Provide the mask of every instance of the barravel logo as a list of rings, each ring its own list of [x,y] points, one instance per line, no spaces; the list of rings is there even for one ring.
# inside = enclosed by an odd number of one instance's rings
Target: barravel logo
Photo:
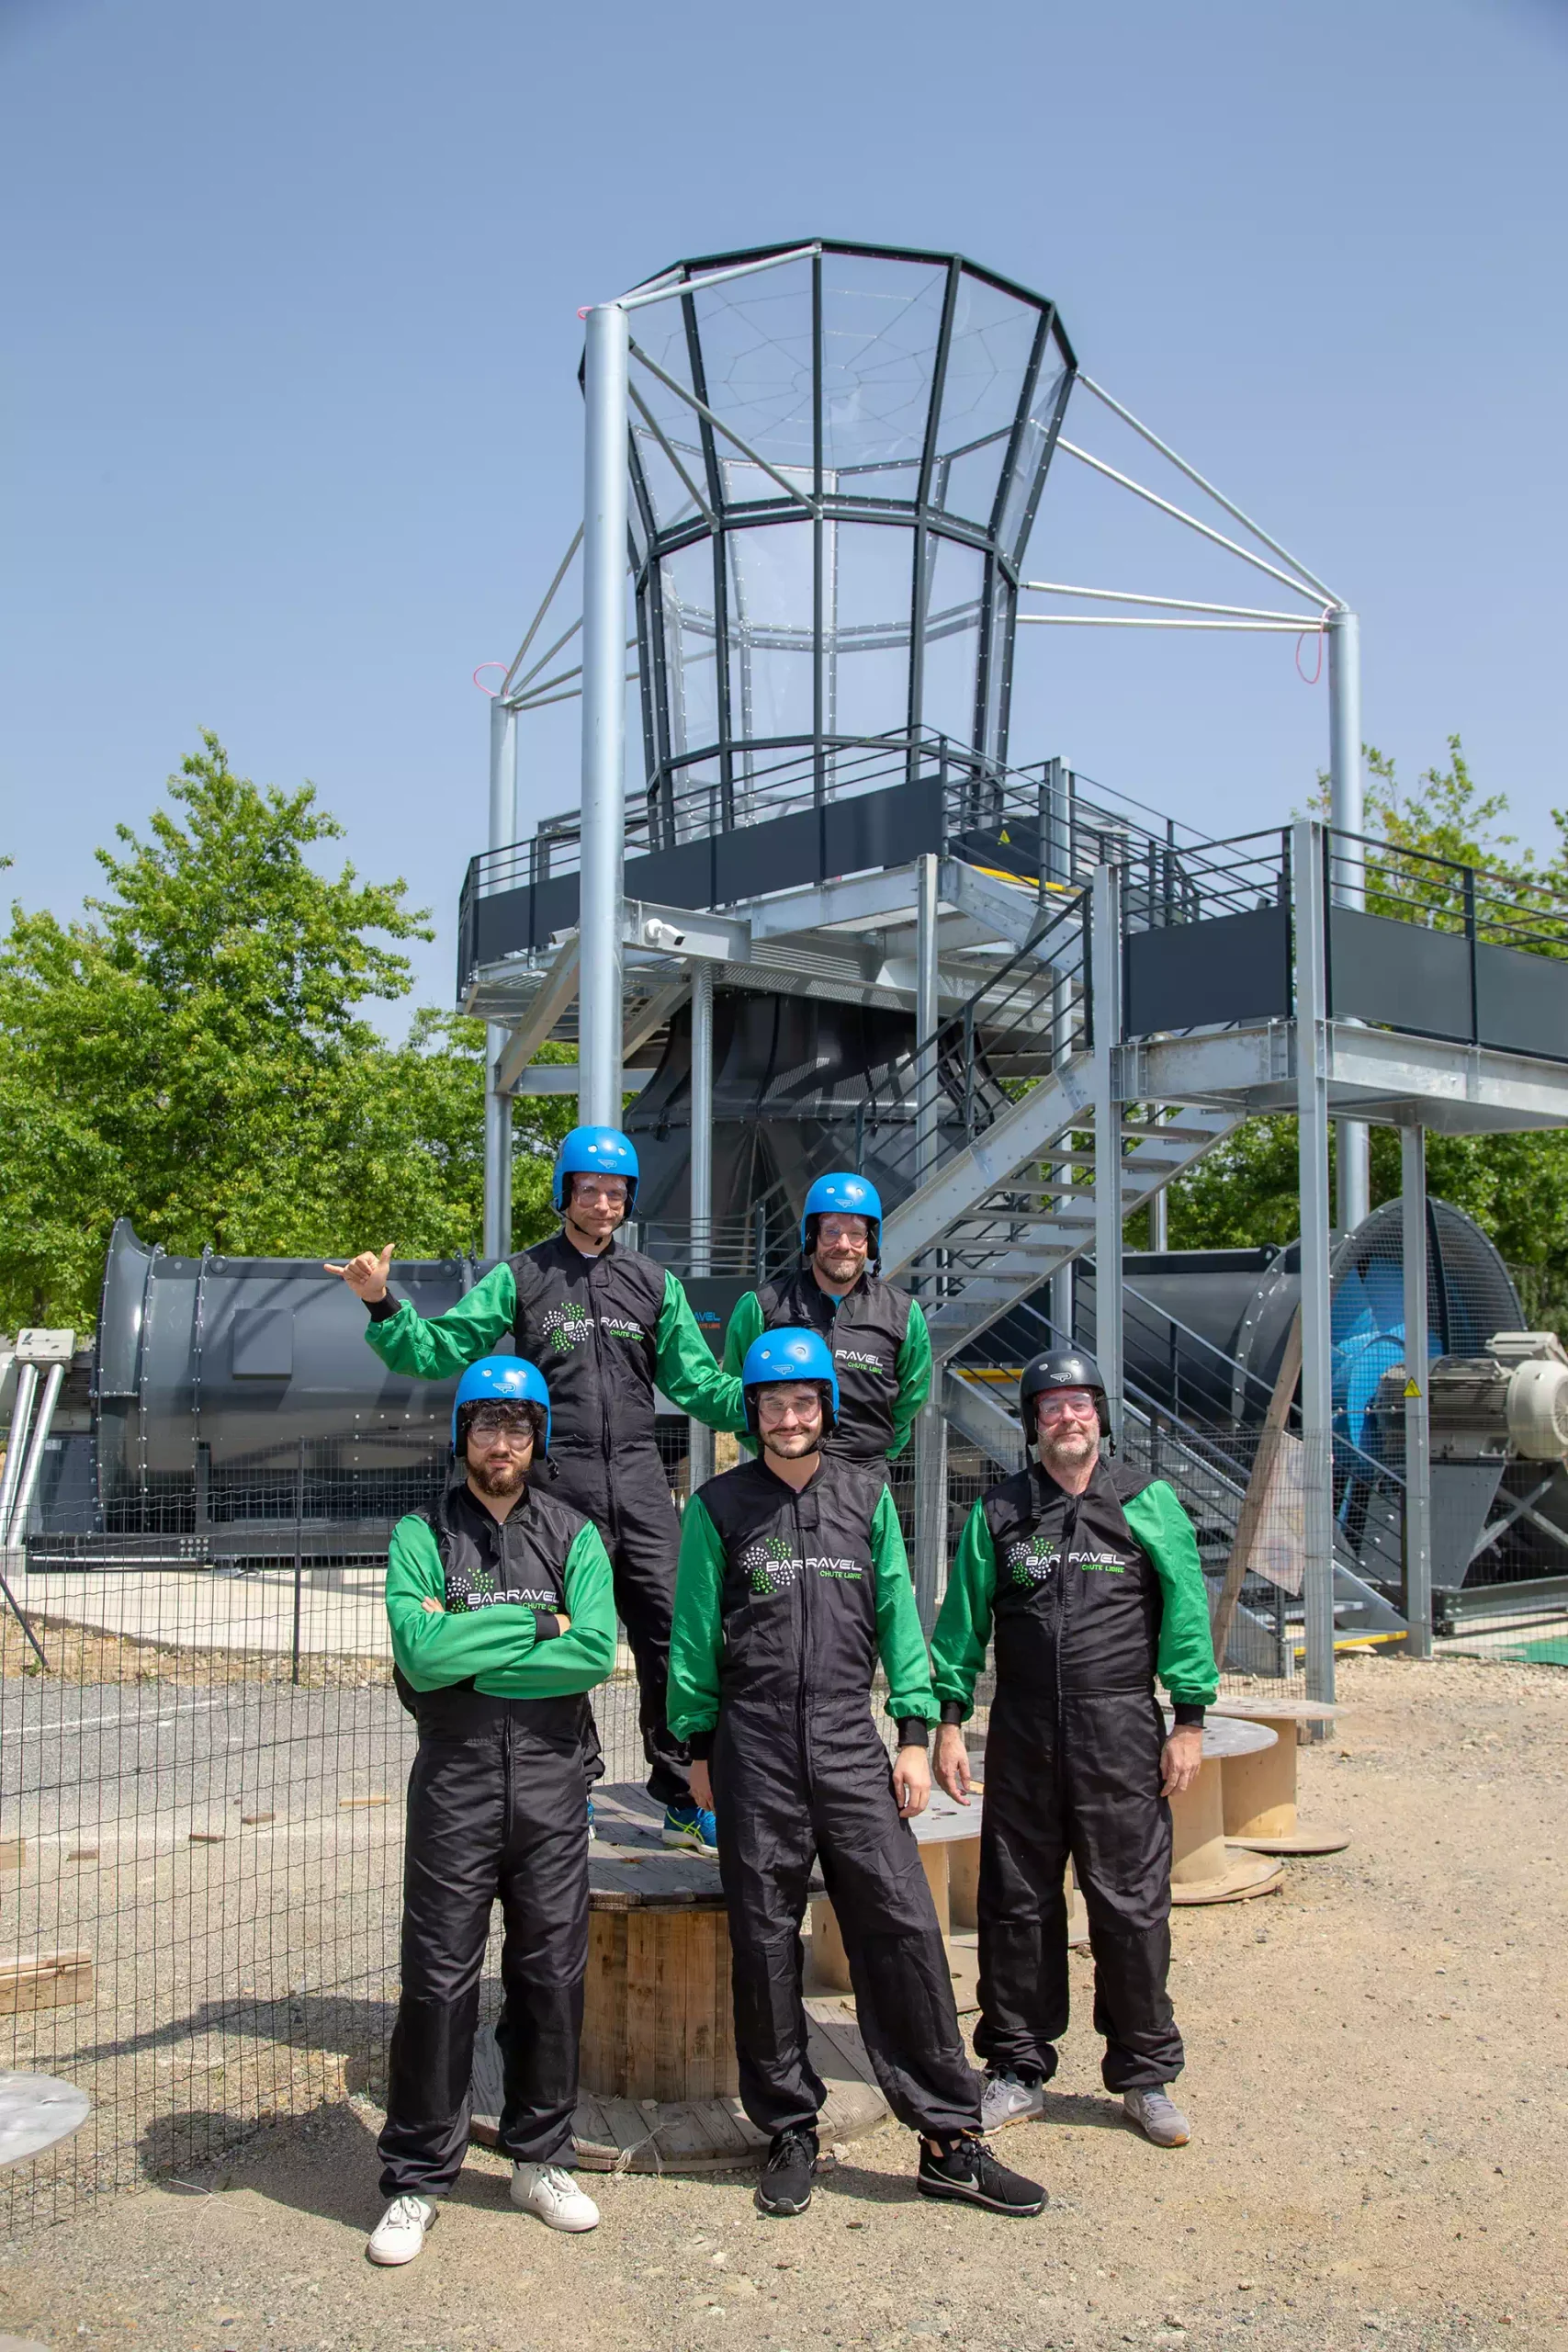
[[[1060,1559],[1060,1554],[1053,1540],[1045,1535],[1036,1534],[1010,1544],[1004,1555],[1004,1563],[1015,1585],[1023,1588],[1046,1579]]]
[[[565,1354],[592,1339],[592,1326],[585,1309],[575,1302],[568,1302],[550,1311],[543,1319],[541,1328],[542,1335],[549,1350],[556,1354]]]
[[[836,1364],[859,1369],[866,1369],[880,1373],[887,1370],[884,1361],[875,1353],[864,1349],[836,1347],[834,1352]]]
[[[786,1538],[767,1537],[750,1545],[740,1556],[739,1566],[752,1594],[761,1597],[791,1589],[803,1573],[843,1580],[858,1580],[863,1576],[863,1565],[851,1558],[832,1555],[801,1557],[791,1553]]]
[[[627,1338],[637,1340],[642,1340],[645,1335],[644,1327],[633,1318],[613,1315],[600,1315],[600,1329],[608,1336]]]
[[[800,1560],[792,1555],[786,1539],[770,1536],[753,1544],[741,1555],[739,1566],[752,1593],[760,1597],[787,1589],[797,1580],[801,1568]]]

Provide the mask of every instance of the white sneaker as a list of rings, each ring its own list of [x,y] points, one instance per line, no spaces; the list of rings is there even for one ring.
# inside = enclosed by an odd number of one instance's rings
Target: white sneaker
[[[439,2217],[437,2205],[414,2194],[404,2194],[393,2199],[367,2243],[366,2254],[371,2262],[387,2267],[410,2263],[422,2252],[426,2233]]]
[[[570,2172],[555,2165],[514,2162],[510,2191],[511,2201],[521,2210],[530,2211],[552,2229],[571,2233],[588,2232],[598,2226],[601,2215],[595,2203],[579,2187]]]
[[[1187,2144],[1191,2135],[1188,2117],[1173,2103],[1163,2086],[1128,2090],[1123,2096],[1124,2111],[1150,2141],[1158,2146],[1172,2147]]]
[[[987,2133],[1018,2122],[1041,2119],[1044,2113],[1043,2085],[1038,2081],[1028,2085],[1011,2072],[987,2075],[983,2088],[981,2131]]]

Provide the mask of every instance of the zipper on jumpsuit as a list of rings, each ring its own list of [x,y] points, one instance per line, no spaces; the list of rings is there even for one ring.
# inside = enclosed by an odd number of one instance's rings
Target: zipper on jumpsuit
[[[808,1790],[814,1785],[811,1766],[811,1744],[808,1735],[808,1667],[810,1638],[813,1620],[807,1594],[811,1580],[807,1572],[806,1549],[799,1510],[799,1491],[792,1492],[792,1513],[798,1557],[801,1562],[801,1607],[802,1627],[799,1671],[797,1680],[797,1724],[803,1771]]]
[[[597,1269],[608,1255],[608,1250],[588,1262],[587,1281],[595,1365],[601,1408],[602,1456],[611,1551],[618,1544],[618,1519],[615,1498],[615,1483],[610,1472],[613,1456],[604,1368],[598,1301],[595,1295],[594,1279]]]

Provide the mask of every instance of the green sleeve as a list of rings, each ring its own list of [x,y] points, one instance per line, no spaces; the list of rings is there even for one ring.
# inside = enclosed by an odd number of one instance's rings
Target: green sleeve
[[[423,1319],[405,1298],[391,1317],[367,1322],[366,1340],[389,1370],[405,1376],[439,1380],[450,1378],[487,1354],[502,1335],[513,1329],[516,1312],[515,1285],[511,1265],[503,1261],[491,1269],[464,1297],[439,1317]]]
[[[721,1602],[725,1559],[721,1542],[699,1494],[688,1501],[682,1517],[669,1670],[667,1713],[670,1729],[677,1739],[695,1743],[698,1753],[705,1754],[718,1715],[723,1634]]]
[[[395,1660],[415,1690],[431,1690],[471,1680],[483,1695],[517,1698],[558,1697],[588,1690],[605,1679],[615,1667],[615,1626],[610,1563],[597,1531],[591,1523],[579,1530],[563,1566],[565,1609],[571,1622],[568,1630],[551,1640],[538,1641],[536,1611],[522,1604],[497,1604],[479,1611],[432,1613],[422,1609],[424,1597],[445,1600],[445,1585],[435,1537],[425,1521],[413,1516],[399,1522],[388,1558],[387,1603]]]
[[[696,1322],[682,1283],[672,1272],[665,1272],[664,1299],[657,1329],[655,1375],[659,1388],[681,1409],[714,1429],[735,1432],[744,1428],[740,1382],[720,1366]]]
[[[524,1606],[495,1607],[478,1611],[427,1613],[421,1605],[426,1597],[445,1602],[445,1583],[435,1535],[423,1519],[412,1515],[398,1522],[389,1547],[386,1589],[386,1603],[395,1662],[416,1690],[434,1690],[521,1665],[536,1644],[536,1623],[534,1610]]]
[[[1123,1505],[1129,1528],[1154,1564],[1161,1584],[1163,1607],[1157,1653],[1157,1675],[1174,1702],[1207,1706],[1217,1695],[1218,1677],[1211,1632],[1207,1594],[1194,1528],[1170,1485],[1157,1479]]]
[[[896,1358],[897,1394],[893,1410],[893,1438],[887,1453],[890,1459],[899,1453],[907,1442],[913,1421],[929,1398],[932,1375],[932,1359],[928,1326],[919,1303],[911,1303],[906,1333]]]
[[[761,1305],[755,1291],[745,1294],[738,1302],[728,1325],[722,1361],[725,1372],[739,1379],[742,1372],[747,1352],[756,1339],[761,1336],[764,1327]],[[757,1451],[756,1442],[748,1430],[742,1429],[739,1433],[741,1444],[753,1453]]]
[[[964,1721],[972,1713],[975,1680],[985,1667],[990,1637],[997,1571],[994,1544],[982,1504],[977,1500],[968,1517],[952,1568],[932,1639],[933,1682],[939,1702],[962,1707]]]
[[[889,1689],[886,1713],[898,1722],[917,1717],[930,1723],[937,1721],[938,1708],[932,1692],[930,1663],[920,1624],[900,1525],[889,1489],[885,1485],[872,1521],[872,1553],[874,1575],[878,1650]]]

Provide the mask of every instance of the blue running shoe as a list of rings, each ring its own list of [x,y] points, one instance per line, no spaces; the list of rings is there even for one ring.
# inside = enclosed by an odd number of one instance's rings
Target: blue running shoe
[[[590,1844],[596,1842],[595,1816],[593,1801],[591,1795],[586,1800],[586,1814],[587,1839]]]
[[[666,1847],[692,1851],[708,1860],[717,1860],[715,1814],[693,1804],[666,1807],[661,1841]]]

